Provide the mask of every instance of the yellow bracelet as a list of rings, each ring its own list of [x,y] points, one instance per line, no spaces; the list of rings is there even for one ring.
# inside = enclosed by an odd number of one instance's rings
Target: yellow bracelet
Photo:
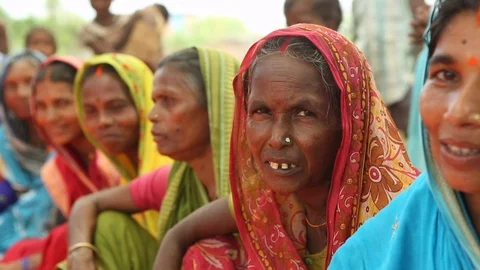
[[[68,251],[68,254],[70,254],[74,251],[80,248],[86,248],[90,249],[95,252],[94,253],[98,254],[99,253],[97,248],[93,245],[91,243],[85,242],[82,242],[75,244],[70,247]]]

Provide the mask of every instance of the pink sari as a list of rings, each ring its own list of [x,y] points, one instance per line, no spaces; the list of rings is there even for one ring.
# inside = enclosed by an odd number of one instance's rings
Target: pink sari
[[[217,269],[319,269],[319,266],[307,266],[304,260],[307,254],[305,211],[302,204],[292,196],[281,196],[272,191],[253,167],[254,161],[246,143],[245,131],[247,116],[244,105],[245,99],[244,79],[260,48],[271,38],[283,36],[304,37],[311,41],[323,55],[329,66],[341,94],[340,102],[343,137],[335,162],[326,213],[327,223],[327,251],[324,266],[328,266],[333,254],[365,221],[377,213],[402,191],[407,188],[419,173],[409,160],[400,135],[391,117],[376,88],[370,68],[363,54],[348,40],[337,32],[320,26],[305,24],[300,24],[273,32],[253,45],[246,55],[234,83],[236,103],[231,145],[230,165],[232,193],[236,220],[244,250],[239,251],[239,244],[231,238],[225,242],[225,237],[201,241],[189,250],[184,259],[184,269],[204,269],[208,266]]]

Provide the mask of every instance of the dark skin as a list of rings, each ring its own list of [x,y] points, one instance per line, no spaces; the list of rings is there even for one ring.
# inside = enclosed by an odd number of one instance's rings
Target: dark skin
[[[31,115],[29,100],[32,92],[31,83],[32,80],[36,71],[36,64],[34,65],[31,59],[24,58],[17,61],[11,65],[4,82],[4,97],[6,106],[19,118],[26,121],[29,127],[30,137],[32,143],[37,146],[42,146],[43,142],[37,131]]]
[[[6,28],[4,24],[0,22],[0,52],[4,54],[8,54],[8,44],[7,33]]]
[[[34,51],[38,51],[48,57],[49,56],[53,55],[56,51],[54,38],[51,33],[50,33],[43,29],[38,29],[31,33],[30,35],[27,46],[28,49]]]
[[[285,14],[286,19],[287,23],[287,26],[289,26],[300,23],[307,23],[325,26],[332,29],[337,30],[337,28],[334,22],[324,20],[321,16],[315,12],[314,7],[314,0],[295,0],[291,7]]]
[[[439,167],[447,183],[452,188],[463,193],[467,211],[478,236],[480,232],[480,167],[480,121],[471,116],[480,115],[480,96],[478,86],[480,82],[480,70],[476,59],[480,59],[480,29],[477,24],[476,11],[463,11],[453,17],[449,24],[444,28],[430,61],[428,76],[422,95],[420,103],[420,110],[423,121],[428,131],[433,158]]]
[[[153,122],[152,130],[159,152],[170,157],[186,161],[191,166],[207,190],[212,200],[216,197],[216,188],[214,178],[208,123],[208,113],[205,105],[199,102],[199,86],[195,84],[189,76],[184,75],[174,68],[165,67],[158,70],[155,74],[154,87],[152,95],[155,104],[149,115],[149,119]],[[136,213],[146,210],[138,208],[132,198],[129,185],[123,185],[83,197],[75,203],[69,221],[69,246],[81,242],[92,242],[93,235],[98,214],[107,210],[112,210],[127,213]],[[94,254],[89,248],[80,248],[69,255],[68,261],[69,269],[95,269]],[[192,125],[196,125],[196,138],[191,137],[183,141],[176,138],[192,134]],[[189,154],[187,149],[197,149]],[[198,128],[198,124],[204,125]],[[198,123],[193,123],[193,119]]]
[[[429,21],[430,11],[430,6],[426,5],[423,1],[411,0],[411,6],[412,10],[413,18],[411,22],[411,30],[409,34],[410,44],[416,46],[415,51],[417,55],[419,53],[424,43],[424,34]]]
[[[93,75],[85,79],[82,87],[83,99],[83,104],[85,112],[85,126],[87,130],[92,136],[96,138],[109,154],[116,155],[123,153],[127,154],[134,166],[138,163],[138,153],[137,153],[139,137],[139,120],[137,110],[129,93],[125,86],[116,75],[104,72],[101,76]]]
[[[339,116],[326,115],[329,99],[323,87],[324,83],[313,65],[279,54],[275,54],[266,57],[259,61],[253,72],[250,94],[247,103],[248,118],[246,128],[247,142],[254,158],[256,167],[265,177],[265,181],[275,192],[289,194],[293,192],[304,205],[306,215],[312,224],[323,224],[326,220],[326,206],[333,166],[342,136]],[[154,269],[180,269],[183,255],[188,247],[198,240],[219,235],[230,234],[236,231],[235,221],[228,209],[228,199],[221,199],[203,207],[179,223],[167,233],[158,253]],[[310,253],[319,253],[326,245],[326,228],[322,226],[317,228],[307,226],[307,247]],[[276,164],[286,163],[290,165],[288,170],[276,169]],[[292,140],[291,144],[285,144],[284,140],[288,136]]]
[[[83,163],[83,168],[88,168],[89,162],[89,155],[94,153],[95,149],[85,137],[80,127],[74,105],[74,99],[72,85],[65,82],[54,82],[47,79],[37,83],[35,89],[34,102],[36,110],[34,117],[39,128],[44,131],[50,141],[58,145],[63,145],[68,147],[73,151],[77,153]],[[43,254],[39,253],[28,257],[29,265],[29,269],[37,269],[41,262]],[[0,269],[9,270],[22,269],[22,260],[3,265],[0,263]]]

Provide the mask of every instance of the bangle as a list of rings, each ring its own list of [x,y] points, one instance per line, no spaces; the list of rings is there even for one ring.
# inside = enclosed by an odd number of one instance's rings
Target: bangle
[[[91,250],[95,253],[97,254],[99,253],[97,248],[93,245],[91,243],[85,242],[81,242],[76,244],[75,244],[70,247],[68,251],[68,254],[70,254],[74,251],[80,248],[87,248]]]

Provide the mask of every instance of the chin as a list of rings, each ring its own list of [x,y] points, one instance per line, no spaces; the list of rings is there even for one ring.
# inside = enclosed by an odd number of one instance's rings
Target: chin
[[[480,193],[480,174],[471,174],[463,172],[446,172],[442,174],[448,185],[453,189],[463,193],[476,194]]]

